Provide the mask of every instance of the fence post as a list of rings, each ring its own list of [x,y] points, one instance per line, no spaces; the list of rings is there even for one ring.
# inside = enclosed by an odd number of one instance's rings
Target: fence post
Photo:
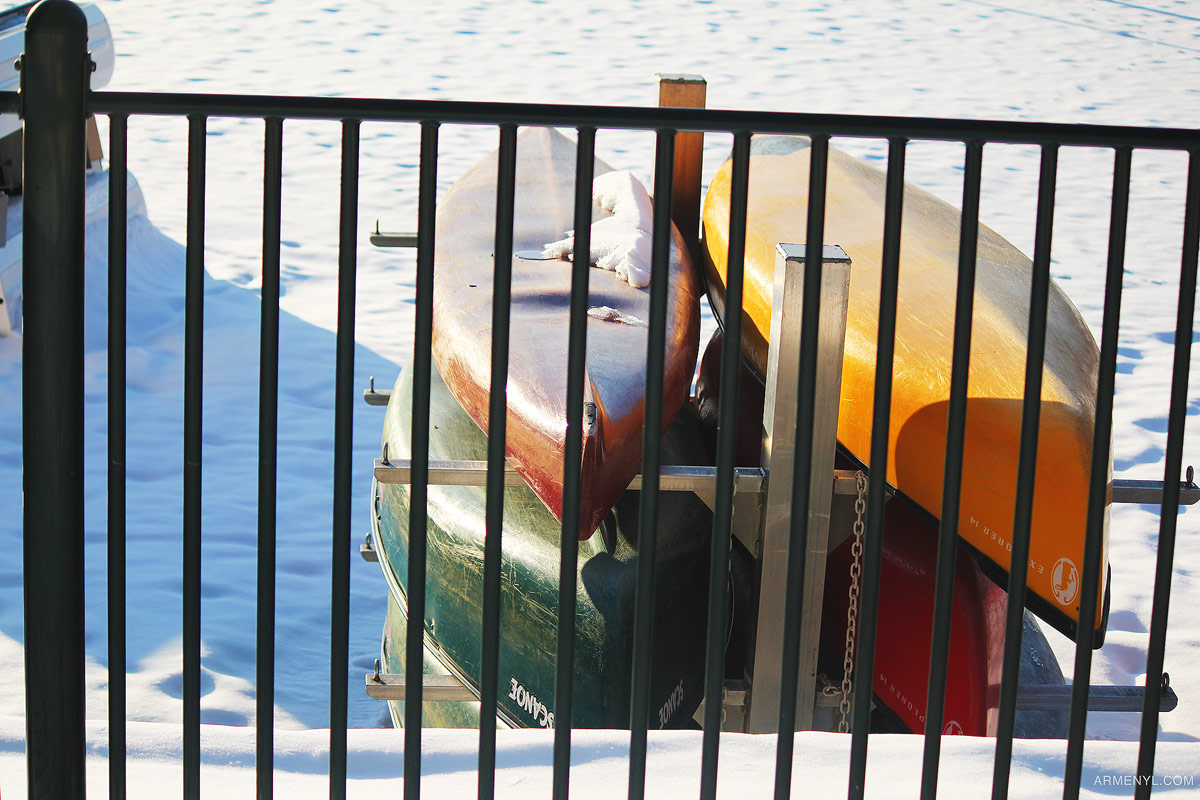
[[[83,387],[85,98],[91,67],[87,52],[87,24],[82,10],[67,0],[43,0],[27,16],[26,49],[20,60],[22,115],[24,119],[24,177],[23,464],[25,651],[28,779],[30,798],[82,798],[84,794],[84,646]]]

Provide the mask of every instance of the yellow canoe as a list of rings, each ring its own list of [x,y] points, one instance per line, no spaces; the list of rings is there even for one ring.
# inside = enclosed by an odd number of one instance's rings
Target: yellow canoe
[[[900,492],[936,518],[941,511],[957,275],[960,210],[924,191],[905,185],[887,480]],[[1005,571],[1010,565],[1032,267],[1030,260],[995,232],[980,224],[966,424],[966,442],[959,534],[977,554]],[[1090,330],[1065,294],[1051,282],[1028,584],[1030,608],[1070,635],[1077,625],[1099,352]],[[884,172],[830,147],[824,243],[841,245],[852,261],[838,439],[861,462],[869,460],[876,355],[885,187]],[[765,373],[777,242],[805,243],[810,150],[805,137],[757,137],[753,140],[750,170],[743,312],[743,353],[760,375]],[[726,271],[732,162],[725,162],[711,181],[703,208],[704,258],[711,295],[721,315]],[[1098,604],[1095,628],[1103,637],[1105,603]],[[1103,564],[1107,564],[1107,515],[1105,511]],[[1105,596],[1107,569],[1101,569],[1101,597]]]

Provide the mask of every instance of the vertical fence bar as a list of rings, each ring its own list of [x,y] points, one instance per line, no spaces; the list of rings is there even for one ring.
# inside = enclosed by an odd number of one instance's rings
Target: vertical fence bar
[[[1148,799],[1151,791],[1162,682],[1173,560],[1178,518],[1179,482],[1188,399],[1187,395],[1194,317],[1198,251],[1200,247],[1200,149],[1190,152],[1179,299],[1175,335],[1173,372],[1168,422],[1168,433],[1150,634],[1135,797]]]
[[[189,146],[188,153],[185,330],[183,556],[183,748],[184,796],[186,800],[198,800],[200,787],[199,765],[201,605],[201,532],[203,355],[205,192],[206,148],[206,116],[189,116]]]
[[[24,534],[23,549],[26,706],[26,753],[30,798],[82,797],[84,792],[84,493],[81,451],[84,432],[83,408],[84,212],[85,107],[87,88],[86,20],[79,8],[63,0],[48,0],[35,7],[28,18],[25,53],[21,59],[21,94],[24,104],[24,272],[25,292],[22,355]]]
[[[582,421],[587,343],[587,318],[590,257],[573,257],[568,349],[567,428],[564,451],[564,481],[558,605],[553,784],[553,800],[568,800],[569,784],[577,595],[578,543],[582,450]],[[575,253],[590,254],[590,235],[593,203],[592,190],[594,167],[595,128],[583,127],[578,130],[574,209]]]
[[[338,311],[335,418],[333,538],[332,571],[330,699],[330,795],[333,800],[342,800],[346,791],[346,766],[350,594],[351,519],[354,379],[354,336],[355,320],[357,219],[359,184],[359,119],[347,119],[342,122],[342,149],[339,246]]]
[[[412,432],[408,575],[408,613],[406,651],[406,692],[404,716],[404,800],[417,800],[420,795],[423,645],[427,535],[428,461],[433,305],[433,284],[438,140],[438,123],[434,121],[421,122],[421,147],[418,210],[418,234],[413,379]]]
[[[1082,763],[1094,636],[1094,624],[1099,598],[1100,573],[1107,502],[1114,393],[1128,216],[1132,150],[1126,146],[1116,149],[1112,193],[1107,270],[1090,475],[1089,500],[1081,583],[1079,618],[1076,634],[1076,653],[1069,715],[1067,751],[1064,772],[1064,797],[1073,800],[1078,797],[1082,776]]]
[[[480,682],[480,729],[478,773],[478,794],[481,800],[490,800],[494,795],[495,782],[497,681],[500,631],[501,573],[504,487],[508,369],[517,127],[506,123],[500,129],[494,252],[491,364],[487,461],[482,639]]]
[[[993,778],[993,799],[1002,800],[1008,795],[1011,756],[1021,655],[1021,648],[1035,486],[1045,350],[1047,334],[1047,313],[1050,284],[1050,265],[1058,151],[1058,145],[1044,145],[1042,149],[1027,341],[1027,349],[1013,526],[1012,531],[1002,672]]]
[[[785,599],[775,782],[774,795],[780,800],[790,795],[799,670],[799,648],[803,614],[807,609],[801,609],[807,565],[807,528],[809,516],[820,299],[829,137],[825,135],[813,135],[811,141],[811,157],[801,329],[799,376],[797,387],[797,407],[789,537],[787,590]],[[802,698],[804,702],[811,702],[813,698]]]
[[[671,217],[675,130],[659,129],[656,141],[654,212],[650,291],[650,316],[647,343],[645,413],[643,423],[642,485],[639,510],[638,544],[630,720],[631,734],[629,792],[630,800],[640,800],[644,794],[653,633],[654,577],[656,563],[657,507],[662,432],[667,296],[672,240]]]
[[[741,331],[749,173],[750,133],[737,133],[734,138],[730,201],[729,239],[726,274],[724,335],[721,366],[717,453],[717,474],[709,573],[705,681],[701,784],[701,798],[716,798],[720,737],[723,711],[722,700],[725,666],[725,655],[735,458],[738,423],[738,379],[741,366]]]
[[[861,602],[857,624],[857,661],[855,665],[850,772],[848,796],[853,800],[864,796],[868,739],[874,680],[875,637],[878,623],[885,493],[887,470],[900,255],[905,164],[907,139],[897,138],[889,140],[881,269],[880,301],[876,356],[870,465],[876,468],[868,485],[865,539],[863,549]]]
[[[921,785],[921,800],[932,800],[936,795],[953,596],[954,576],[957,558],[957,539],[967,407],[967,394],[978,232],[979,200],[983,142],[973,140],[967,142],[960,238],[951,383],[949,402],[941,520],[939,532],[935,602],[929,671]]]
[[[273,795],[273,746],[274,714],[276,524],[278,409],[280,261],[282,185],[282,118],[270,118],[265,121],[264,148],[263,246],[260,354],[258,493],[258,533],[256,653],[256,778],[258,800],[269,800]]]
[[[126,298],[127,156],[127,116],[113,114],[110,119],[108,264],[109,272],[108,317],[108,519],[107,561],[108,571],[109,763],[109,796],[115,800],[126,797],[126,716],[127,698],[126,675],[126,410],[126,338],[127,308]]]

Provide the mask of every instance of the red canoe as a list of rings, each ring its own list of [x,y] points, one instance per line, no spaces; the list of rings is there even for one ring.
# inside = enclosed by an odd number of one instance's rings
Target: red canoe
[[[581,539],[589,537],[640,469],[649,291],[632,286],[612,271],[594,269],[590,272],[580,530]],[[561,522],[566,416],[567,359],[571,265],[565,260],[513,260],[506,453],[511,464]],[[488,428],[494,239],[498,157],[495,151],[461,176],[439,204],[436,225],[433,360],[454,396],[482,430]],[[523,129],[517,143],[514,252],[538,251],[573,227],[576,144],[551,128]],[[663,430],[667,427],[688,395],[698,347],[700,286],[680,234],[674,231],[668,296]],[[597,159],[596,176],[612,170]],[[608,213],[596,207],[596,220]]]
[[[925,724],[931,647],[938,532],[935,524],[901,500],[895,498],[885,505],[879,606],[873,688],[878,704],[888,712],[876,715],[871,730],[922,732]],[[943,727],[944,734],[995,735],[1003,655],[1007,593],[986,577],[977,563],[960,548],[957,554]],[[850,586],[851,540],[847,539],[828,554],[822,612],[822,637],[826,653],[841,654],[844,648]],[[744,363],[739,376],[739,424],[736,459],[741,464],[757,463],[761,443],[760,424],[763,408],[763,384]],[[1021,682],[1063,684],[1062,674],[1041,631],[1027,613],[1022,645]],[[697,409],[703,423],[713,432],[719,407],[719,380],[722,336],[718,331],[705,349],[697,383]],[[1060,712],[1018,712],[1016,736],[1065,737],[1065,716]],[[829,664],[828,673],[836,685],[841,681],[840,665]],[[839,456],[838,468],[850,468],[850,461]]]

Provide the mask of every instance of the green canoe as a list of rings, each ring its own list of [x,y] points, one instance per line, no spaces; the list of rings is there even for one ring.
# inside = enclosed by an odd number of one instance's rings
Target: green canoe
[[[561,525],[527,486],[505,488],[498,689],[500,721],[515,727],[554,726],[557,612]],[[627,491],[618,501],[597,535],[579,543],[573,723],[576,727],[622,728],[629,725],[634,606],[638,548],[639,492]],[[694,727],[692,717],[702,698],[711,513],[692,493],[663,492],[659,495],[650,716],[650,727]],[[453,673],[478,695],[482,642],[482,603],[485,491],[483,487],[429,486],[425,629],[426,671]],[[409,504],[409,486],[377,484],[374,493],[376,545],[392,597],[383,655],[390,671],[402,672],[406,630]],[[487,438],[451,395],[434,369],[431,396],[430,460],[485,460]],[[392,458],[410,458],[411,370],[407,364],[396,382],[386,414],[382,439]],[[695,418],[685,407],[664,440],[664,463],[702,463],[703,453]],[[479,718],[477,704],[428,703],[425,725],[466,725]],[[403,719],[403,712],[393,706],[393,720]]]

